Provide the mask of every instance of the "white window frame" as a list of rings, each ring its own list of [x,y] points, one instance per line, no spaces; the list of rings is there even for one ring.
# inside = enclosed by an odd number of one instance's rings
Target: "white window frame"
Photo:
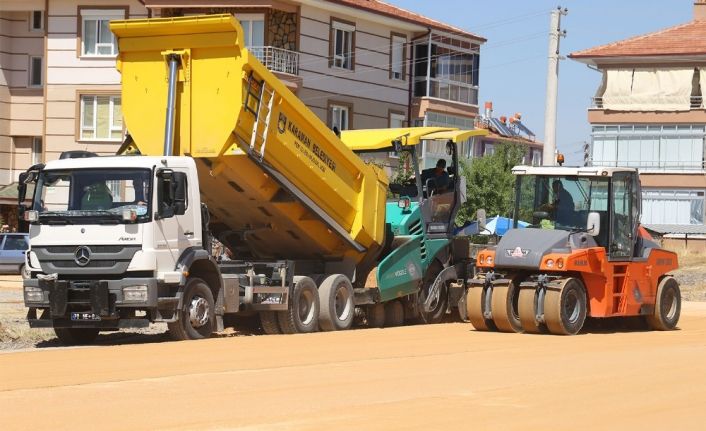
[[[81,94],[79,101],[80,105],[79,128],[79,141],[86,141],[111,142],[118,142],[122,141],[122,137],[123,127],[116,127],[114,124],[114,109],[116,99],[121,99],[120,95],[85,94]],[[108,120],[109,124],[108,137],[97,137],[97,118],[98,106],[97,101],[98,97],[109,97],[109,116]],[[93,98],[93,118],[92,125],[89,127],[84,126],[84,98]],[[88,138],[84,137],[84,131],[89,131],[92,130],[94,137],[92,138]],[[118,138],[111,138],[112,133],[118,131],[122,135]]]
[[[42,10],[34,10],[29,12],[29,30],[32,32],[39,32],[44,30],[44,11]],[[35,22],[34,17],[36,13],[40,13],[39,27],[34,26]]]
[[[259,46],[257,45],[252,45],[253,37],[253,22],[258,21],[263,21],[263,36],[262,34],[263,45],[264,47],[267,31],[265,18],[265,14],[261,13],[245,14],[236,13],[235,16],[238,21],[242,24],[243,21],[249,21],[249,27],[248,34],[244,35],[249,43],[246,43],[246,47],[250,48],[253,46]]]
[[[392,35],[391,40],[391,57],[390,55],[391,62],[390,66],[391,72],[391,79],[395,80],[404,81],[406,80],[405,71],[405,66],[406,60],[405,56],[406,50],[407,38],[396,35]],[[395,54],[399,49],[399,60],[396,62]]]
[[[42,136],[33,136],[32,139],[32,156],[31,154],[32,161],[32,165],[38,164],[42,162]]]
[[[43,87],[44,81],[44,71],[43,56],[29,56],[28,79],[28,88],[39,88]],[[39,59],[40,64],[39,65],[39,78],[40,82],[38,84],[32,82],[32,77],[33,79],[35,69],[34,62],[35,59]]]
[[[341,131],[348,130],[350,126],[350,109],[348,106],[333,104],[330,105],[331,115],[331,126],[332,130],[336,125],[339,125],[338,129]],[[341,126],[342,121],[344,117],[345,112],[345,128]]]
[[[355,47],[353,45],[354,33],[356,30],[355,26],[340,22],[334,19],[331,24],[333,35],[332,40],[333,46],[332,55],[333,53],[332,63],[332,67],[337,69],[350,70],[354,70],[354,55],[353,55]],[[344,38],[342,45],[343,53],[337,53],[336,51],[338,44],[337,42],[339,37],[344,36],[347,32],[348,38]]]
[[[125,19],[125,10],[121,9],[108,10],[98,9],[84,9],[80,11],[81,38],[80,57],[85,58],[113,58],[117,56],[118,52],[117,40],[111,32],[111,42],[99,42],[100,30],[100,23],[104,21],[117,20]],[[96,28],[96,38],[95,53],[91,54],[87,53],[86,44],[86,21],[97,21]],[[111,46],[111,54],[99,54],[99,47]]]

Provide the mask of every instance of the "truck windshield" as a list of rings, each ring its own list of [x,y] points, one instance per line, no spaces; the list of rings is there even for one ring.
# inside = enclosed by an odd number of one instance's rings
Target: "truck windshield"
[[[137,215],[136,223],[150,220],[150,187],[151,171],[147,169],[79,169],[75,170],[52,170],[40,172],[32,208],[39,212],[39,223],[113,223],[123,223],[122,215],[123,209],[134,209]]]
[[[607,221],[608,193],[609,178],[567,176],[559,177],[549,176],[521,175],[517,177],[516,190],[517,194],[516,211],[516,223],[531,227],[547,229],[578,230],[586,229],[587,221],[589,212],[599,212]]]

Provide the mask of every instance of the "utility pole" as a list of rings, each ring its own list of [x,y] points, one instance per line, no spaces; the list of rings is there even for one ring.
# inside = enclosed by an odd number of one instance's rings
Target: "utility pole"
[[[560,53],[560,38],[566,36],[566,31],[561,29],[561,16],[568,15],[568,9],[559,7],[551,12],[549,43],[549,48],[545,110],[545,126],[543,156],[543,166],[552,166],[556,165],[556,131],[557,109],[558,81]]]

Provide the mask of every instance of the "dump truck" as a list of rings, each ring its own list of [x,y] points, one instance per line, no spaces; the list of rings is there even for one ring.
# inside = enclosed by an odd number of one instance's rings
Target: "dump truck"
[[[461,131],[445,128],[415,128],[351,132],[340,139],[245,48],[242,28],[231,14],[209,16],[112,21],[110,26],[119,43],[117,67],[121,74],[123,114],[128,134],[116,157],[94,157],[77,151],[65,158],[32,167],[21,176],[20,202],[27,184],[36,183],[32,206],[20,209],[30,225],[31,246],[26,258],[33,277],[24,282],[24,299],[31,327],[51,327],[65,344],[93,342],[99,331],[148,326],[152,322],[166,322],[172,336],[178,340],[203,338],[223,328],[225,315],[259,315],[264,333],[302,333],[350,328],[355,319],[372,326],[397,326],[408,320],[437,323],[464,295],[457,282],[464,279],[469,260],[463,242],[452,239],[453,220],[466,190],[459,175],[450,171],[444,189],[418,167],[416,155],[412,159],[415,173],[406,184],[393,187],[382,169],[364,162],[353,150],[414,152],[425,139],[445,141],[454,166],[458,166],[457,143],[483,131]],[[219,261],[213,258],[212,242],[214,238],[231,250],[229,258]]]
[[[478,275],[469,282],[466,301],[469,320],[477,330],[572,335],[580,331],[588,317],[600,319],[611,318],[641,320],[655,330],[674,330],[680,317],[681,299],[679,284],[671,274],[678,266],[677,255],[660,247],[640,224],[641,187],[638,172],[633,168],[607,167],[542,167],[518,166],[512,170],[516,176],[514,218],[514,229],[509,230],[496,245],[479,252],[477,260]],[[518,229],[519,220],[531,223],[527,228]]]

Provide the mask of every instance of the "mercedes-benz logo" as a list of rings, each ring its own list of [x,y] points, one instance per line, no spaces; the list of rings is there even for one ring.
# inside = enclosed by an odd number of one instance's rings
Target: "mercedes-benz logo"
[[[74,260],[77,265],[83,267],[87,265],[90,261],[91,252],[89,248],[85,246],[80,246],[75,250],[74,255],[75,256]]]

